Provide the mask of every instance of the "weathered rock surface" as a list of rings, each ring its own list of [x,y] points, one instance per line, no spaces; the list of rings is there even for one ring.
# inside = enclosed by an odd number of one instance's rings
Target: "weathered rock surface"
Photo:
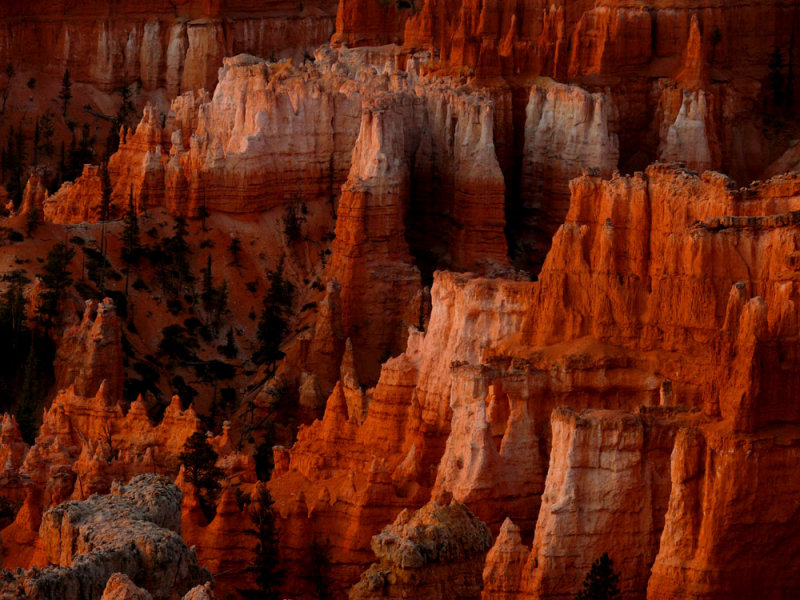
[[[57,352],[54,365],[57,386],[62,389],[72,385],[76,394],[86,397],[94,396],[104,382],[104,392],[110,398],[120,397],[124,382],[122,339],[122,322],[116,314],[116,307],[109,297],[100,302],[87,301],[85,311],[81,321],[65,331]]]
[[[604,93],[591,94],[577,86],[569,86],[549,81],[531,87],[526,113],[521,185],[522,203],[521,236],[531,244],[541,244],[530,249],[536,260],[541,261],[549,248],[549,240],[564,220],[569,207],[569,181],[590,169],[605,178],[610,177],[618,162],[617,112],[612,100]]]
[[[333,31],[336,3],[324,1],[293,5],[278,2],[260,3],[247,0],[223,1],[192,0],[171,4],[165,0],[112,6],[102,2],[87,2],[77,6],[67,0],[56,2],[3,2],[0,6],[0,36],[4,40],[0,57],[3,63],[36,68],[59,79],[68,68],[74,81],[111,91],[138,79],[146,92],[165,87],[168,97],[202,88],[212,91],[217,81],[216,73],[224,56],[245,52],[269,56],[302,58],[304,53],[327,41]]]
[[[362,424],[352,419],[341,386],[330,397],[324,419],[301,431],[293,449],[276,452],[276,470],[271,487],[290,531],[335,532],[332,553],[339,564],[364,562],[365,533],[388,523],[390,507],[417,507],[428,499],[458,499],[495,528],[509,515],[527,537],[537,532],[534,551],[525,569],[520,568],[519,546],[510,542],[512,558],[487,566],[487,589],[554,597],[573,596],[592,561],[605,551],[618,549],[627,568],[622,581],[628,594],[643,598],[667,517],[669,457],[681,419],[658,415],[676,405],[700,410],[692,418],[722,421],[720,427],[747,435],[798,417],[791,393],[795,370],[782,367],[776,348],[790,348],[798,327],[790,313],[798,288],[792,257],[799,187],[795,176],[785,176],[747,190],[734,190],[726,178],[710,172],[701,177],[673,166],[658,165],[639,175],[603,181],[588,175],[573,182],[570,212],[559,231],[537,282],[478,279],[439,273],[434,281],[432,318],[424,334],[412,331],[405,353],[385,363]],[[555,406],[568,403],[578,410],[593,407],[641,413],[592,412],[581,418],[568,411],[549,418]],[[600,491],[608,477],[598,474],[610,467],[625,493]],[[331,571],[343,584],[354,574],[345,568]],[[779,354],[786,365],[795,355],[787,350]],[[289,538],[287,551],[300,545]],[[664,409],[637,409],[661,404]]]
[[[21,593],[27,598],[101,598],[111,576],[115,573],[126,575],[133,582],[149,591],[153,598],[169,598],[181,595],[191,587],[209,577],[208,573],[199,567],[194,552],[188,549],[180,536],[180,512],[181,494],[177,487],[159,476],[145,475],[133,479],[128,485],[116,485],[109,496],[93,496],[86,501],[63,504],[45,513],[40,530],[49,564],[55,565],[5,576],[0,594],[8,598]]]
[[[755,434],[733,434],[723,428],[685,429],[680,432],[672,458],[671,471],[672,488],[660,547],[648,586],[647,597],[652,600],[669,598],[748,597],[780,598],[797,594],[800,584],[790,569],[797,552],[797,524],[793,514],[800,491],[797,480],[792,474],[796,468],[800,437],[797,424],[763,428]]]
[[[329,398],[323,419],[299,430],[297,442],[291,450],[276,449],[276,468],[270,487],[284,521],[284,546],[287,556],[303,556],[305,541],[315,534],[330,539],[331,579],[343,588],[349,587],[372,558],[367,551],[370,538],[405,508],[421,507],[430,497],[450,426],[450,389],[456,378],[451,363],[480,361],[482,344],[489,345],[512,334],[518,327],[527,302],[522,281],[486,280],[439,271],[431,291],[433,310],[425,334],[412,329],[406,352],[384,363],[377,386],[366,392],[368,409],[362,424],[351,418],[341,384]],[[475,342],[475,333],[485,336],[483,344]]]
[[[488,527],[474,516],[464,505],[453,501],[447,507],[431,502],[412,514],[403,510],[393,523],[372,539],[372,549],[379,561],[362,574],[361,579],[350,592],[349,599],[422,597],[433,599],[457,598],[480,599],[482,565],[484,556],[491,544],[492,537]]]
[[[626,597],[644,598],[649,573],[657,551],[670,491],[669,462],[679,422],[668,410],[659,414],[654,410],[640,415],[615,411],[585,411],[579,415],[567,407],[554,410],[552,421],[552,449],[548,474],[530,556],[522,573],[521,590],[530,596],[548,598],[572,598],[595,559],[606,552],[621,569],[619,588]]]
[[[520,584],[523,570],[530,551],[523,545],[519,528],[510,519],[506,518],[492,547],[487,554],[483,576],[484,586],[482,596],[483,600],[512,600],[517,598],[520,591]]]
[[[152,595],[147,591],[137,586],[132,582],[128,576],[121,573],[114,573],[108,580],[102,596],[100,600],[152,600]]]

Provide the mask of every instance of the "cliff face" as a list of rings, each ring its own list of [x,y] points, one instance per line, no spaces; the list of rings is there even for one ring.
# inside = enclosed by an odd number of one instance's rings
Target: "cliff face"
[[[640,170],[654,160],[682,161],[692,169],[719,168],[744,183],[760,177],[766,168],[790,146],[763,116],[775,110],[769,64],[777,48],[786,64],[797,60],[797,51],[790,41],[798,32],[797,9],[775,2],[742,5],[714,2],[701,8],[687,2],[640,2],[635,4],[592,0],[577,2],[389,2],[377,7],[365,0],[342,0],[333,41],[353,45],[399,42],[408,52],[427,50],[437,59],[430,64],[432,70],[472,75],[492,88],[499,105],[506,105],[509,114],[504,127],[495,127],[496,147],[508,149],[507,159],[501,158],[507,186],[515,191],[508,200],[526,205],[525,167],[513,161],[522,155],[525,120],[521,100],[537,77],[550,77],[564,83],[578,84],[595,93],[605,93],[625,127],[619,132],[619,163],[628,171]],[[786,90],[797,91],[797,77],[781,73]],[[556,202],[566,206],[566,189],[562,187],[555,193]],[[744,21],[759,23],[757,30],[743,25]],[[540,261],[546,246],[538,251],[535,263]],[[607,163],[582,166],[606,168]],[[560,224],[556,218],[549,233]],[[576,157],[567,153],[566,162]],[[560,169],[558,160],[551,168]]]
[[[679,421],[667,412],[638,415],[613,411],[586,411],[579,416],[566,407],[554,410],[552,420],[552,450],[547,480],[530,555],[524,569],[520,588],[533,597],[570,598],[596,558],[608,551],[615,563],[624,567],[618,588],[628,597],[643,597],[663,526],[670,489],[668,477],[670,458]],[[613,547],[607,546],[614,539]]]
[[[311,348],[322,348],[331,358],[323,364],[306,352],[301,367],[322,379],[327,394],[334,383],[326,373],[338,367],[344,339],[352,339],[358,371],[367,383],[377,381],[379,360],[404,349],[407,325],[419,325],[422,308],[418,296],[422,287],[419,269],[427,279],[437,266],[484,271],[502,269],[508,263],[505,236],[504,185],[493,142],[494,115],[491,100],[478,89],[453,89],[456,82],[420,75],[418,64],[412,60],[404,71],[395,68],[396,49],[368,52],[318,49],[315,60],[296,68],[289,62],[273,63],[244,54],[225,61],[213,98],[202,92],[177,97],[168,115],[162,118],[154,107],[147,109],[135,132],[124,132],[119,151],[110,158],[108,169],[113,188],[110,210],[112,217],[121,217],[131,203],[140,213],[160,206],[175,214],[196,216],[207,210],[246,215],[277,209],[336,214],[337,219],[331,259],[324,278],[340,283],[341,313],[311,340]],[[58,224],[98,220],[101,184],[98,169],[87,166],[83,176],[43,201],[45,218]]]
[[[202,210],[251,214],[289,205],[335,203],[346,181],[346,192],[391,178],[384,185],[397,188],[390,199],[398,204],[392,227],[394,238],[406,231],[412,248],[431,252],[429,270],[440,260],[459,268],[475,268],[487,262],[505,263],[503,180],[493,148],[493,115],[491,102],[477,91],[453,91],[454,81],[421,78],[413,61],[405,72],[394,68],[394,52],[333,51],[318,49],[315,60],[298,67],[242,55],[225,61],[215,95],[187,94],[176,98],[168,115],[162,118],[154,108],[147,109],[135,132],[124,133],[120,148],[108,164],[113,187],[111,215],[123,215],[132,194],[139,211],[161,205],[175,214],[197,215]],[[45,215],[51,222],[66,223],[97,220],[100,185],[97,170],[90,169],[72,185],[67,185],[45,201]],[[371,162],[379,147],[392,171],[381,171]],[[362,124],[362,110],[376,113],[375,120]]]
[[[222,64],[222,57],[246,52],[267,56],[302,58],[303,54],[328,40],[333,30],[336,2],[307,3],[300,6],[283,3],[227,2],[200,0],[170,3],[165,0],[157,0],[131,5],[111,5],[102,2],[74,3],[65,1],[54,3],[31,2],[24,5],[9,1],[0,4],[0,37],[5,41],[0,52],[0,61],[6,64],[31,66],[59,79],[67,68],[73,80],[110,92],[139,79],[144,90],[149,92],[163,87],[168,97],[203,88],[212,91],[217,83],[217,70]],[[36,55],[31,57],[30,48],[36,48]]]
[[[616,168],[619,156],[619,144],[616,132],[618,115],[613,102],[605,93],[591,94],[577,86],[569,86],[548,81],[532,87],[525,113],[524,144],[522,159],[520,223],[518,237],[527,245],[526,254],[532,254],[534,259],[542,261],[549,247],[549,240],[564,220],[569,206],[569,181],[589,169],[603,177],[609,177]]]
[[[668,498],[677,491],[667,480],[674,440],[689,422],[746,436],[796,417],[794,403],[783,401],[780,416],[772,398],[786,398],[795,377],[779,363],[777,349],[789,346],[798,326],[789,315],[796,290],[790,249],[795,242],[794,213],[798,196],[797,179],[789,175],[749,190],[734,191],[725,177],[710,173],[700,177],[675,167],[659,165],[638,176],[603,181],[590,175],[574,181],[567,222],[559,229],[537,282],[478,279],[437,273],[432,291],[433,310],[425,334],[412,331],[405,354],[384,363],[377,388],[367,393],[368,409],[363,424],[353,415],[341,385],[330,397],[324,419],[301,431],[292,450],[278,450],[272,488],[291,531],[341,531],[331,549],[337,563],[365,561],[363,533],[391,520],[392,507],[420,505],[426,498],[459,500],[496,529],[507,515],[534,539],[532,553],[506,539],[487,568],[487,589],[546,597],[573,596],[593,560],[612,547],[618,551],[617,563],[626,565],[621,585],[633,596],[642,597],[658,569],[656,555],[665,551],[669,519]],[[661,403],[664,409],[641,409],[639,414],[554,412],[560,404],[631,411]],[[354,575],[334,569],[336,579],[345,582]],[[614,485],[609,488],[604,469],[612,469]],[[682,416],[672,406],[694,410]],[[289,537],[286,548],[299,547]]]
[[[332,580],[343,585],[353,581],[371,558],[367,552],[370,537],[406,507],[422,506],[430,497],[451,422],[450,393],[451,385],[470,395],[464,402],[484,401],[487,387],[475,376],[450,367],[460,363],[474,364],[480,360],[481,348],[515,332],[527,304],[526,284],[502,280],[485,280],[439,272],[431,291],[433,310],[425,333],[410,331],[407,352],[384,363],[377,386],[367,392],[368,408],[363,422],[349,414],[343,386],[337,386],[328,401],[324,418],[300,429],[297,442],[291,450],[276,449],[276,469],[270,484],[277,506],[286,519],[284,545],[290,555],[303,548],[303,540],[316,533],[331,540]],[[475,343],[474,333],[481,332],[484,341]]]
[[[223,420],[200,404],[185,409],[175,396],[159,424],[150,423],[146,400],[121,401],[128,346],[111,301],[88,305],[84,316],[61,335],[55,363],[56,389],[34,446],[28,449],[12,416],[4,417],[0,437],[1,491],[19,511],[2,532],[5,568],[62,563],[65,568],[6,577],[10,588],[73,585],[73,554],[114,533],[95,525],[86,506],[101,506],[101,518],[130,525],[111,499],[62,504],[119,489],[112,483],[153,471],[174,478],[183,494],[180,516],[170,521],[214,573],[220,598],[253,581],[246,494],[260,490],[251,446],[274,437],[266,422],[273,419],[289,447],[275,446],[272,481],[288,597],[313,594],[311,540],[324,541],[331,562],[326,576],[336,597],[572,598],[595,559],[609,552],[626,598],[785,598],[800,592],[796,574],[799,437],[800,176],[787,174],[741,188],[716,168],[744,181],[793,168],[798,158],[790,93],[798,87],[793,69],[776,59],[796,65],[797,6],[775,2],[602,1],[340,0],[332,46],[317,46],[331,31],[333,4],[293,5],[238,0],[110,6],[64,3],[47,8],[37,0],[27,6],[6,2],[0,60],[18,61],[28,45],[54,60],[44,72],[57,78],[69,66],[75,80],[108,91],[138,77],[153,101],[135,129],[122,128],[120,148],[109,160],[112,219],[120,218],[131,204],[157,238],[173,215],[197,218],[188,230],[199,239],[209,270],[230,275],[230,340],[239,342],[231,422],[210,438],[226,480],[211,520],[177,458],[187,437]],[[88,164],[80,177],[49,196],[39,175],[29,180],[20,209],[3,224],[17,228],[41,209],[49,238],[99,227],[102,186],[99,168]],[[277,371],[252,364],[262,271],[280,265],[298,291]],[[180,592],[121,568],[116,558],[88,583],[92,596],[176,596],[201,580],[179,572]],[[137,296],[127,327],[152,368],[166,285]],[[0,254],[9,270],[41,258],[24,243]],[[229,263],[221,245],[242,231],[243,262]],[[188,288],[176,292],[177,303],[196,303]],[[212,355],[216,340],[198,353],[198,363]],[[206,586],[188,593],[191,599],[210,596]],[[189,310],[174,320],[190,329]],[[286,399],[270,395],[285,384]]]
[[[796,550],[796,525],[792,516],[791,500],[798,497],[797,481],[786,472],[795,466],[793,458],[797,451],[798,431],[796,424],[763,429],[754,434],[737,434],[718,429],[683,429],[677,439],[671,466],[672,489],[661,544],[647,589],[647,598],[701,598],[716,594],[744,599],[758,593],[773,599],[797,593],[798,584],[795,578],[781,573]],[[780,536],[781,543],[774,543],[774,536]],[[759,575],[744,575],[745,569]],[[758,525],[752,526],[757,517]]]

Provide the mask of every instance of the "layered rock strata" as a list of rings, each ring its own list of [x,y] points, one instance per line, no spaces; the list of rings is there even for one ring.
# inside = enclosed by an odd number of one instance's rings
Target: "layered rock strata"
[[[31,65],[54,77],[61,77],[68,68],[73,81],[94,86],[109,92],[136,81],[148,92],[164,87],[169,97],[202,88],[212,91],[217,81],[216,73],[224,56],[245,52],[268,56],[302,58],[304,53],[327,41],[333,31],[336,3],[322,1],[290,6],[279,3],[230,2],[190,0],[183,2],[152,1],[134,4],[109,5],[101,2],[82,3],[79,7],[70,2],[4,2],[0,8],[0,35],[4,40],[0,57],[4,64]]]
[[[589,170],[605,178],[609,177],[617,166],[619,155],[619,144],[616,132],[618,115],[613,101],[604,93],[590,93],[577,86],[569,86],[549,81],[531,87],[526,111],[522,160],[520,221],[517,226],[522,228],[516,235],[532,246],[524,252],[535,260],[542,261],[549,247],[549,240],[564,220],[569,206],[569,181]]]
[[[595,556],[617,545],[627,565],[622,582],[630,594],[643,598],[657,553],[664,551],[669,527],[669,455],[682,418],[666,417],[675,405],[695,410],[693,418],[738,436],[751,436],[798,418],[790,390],[795,386],[792,347],[798,327],[791,314],[797,292],[794,253],[800,185],[794,176],[781,177],[749,189],[735,190],[727,178],[710,172],[701,177],[674,166],[658,165],[632,177],[583,177],[573,181],[571,207],[536,283],[437,274],[432,291],[433,309],[426,333],[412,331],[405,354],[384,363],[377,388],[367,392],[368,408],[363,424],[352,418],[342,393],[331,395],[324,419],[301,431],[294,449],[277,451],[272,489],[290,531],[334,531],[335,578],[343,583],[354,576],[344,565],[364,561],[365,532],[389,522],[392,507],[419,506],[430,498],[461,501],[494,528],[510,515],[525,537],[536,533],[535,552],[521,569],[519,546],[507,540],[510,567],[521,582],[519,589],[492,567],[494,589],[553,597],[573,596]],[[600,492],[606,463],[634,490],[647,490],[649,500],[632,509],[623,503],[637,493],[611,494]],[[559,405],[632,411],[647,405],[638,415],[598,412],[582,417],[552,410]],[[562,499],[575,497],[575,511],[556,510]],[[701,577],[699,567],[683,567],[681,578]],[[619,530],[631,531],[631,544],[615,542]],[[590,496],[609,500],[593,513]],[[790,579],[780,577],[775,589],[791,589]],[[290,535],[285,542],[289,554],[299,547]],[[583,470],[582,456],[599,467]]]
[[[411,60],[405,72],[394,67],[395,50],[390,48],[374,54],[321,48],[313,61],[296,68],[289,62],[273,63],[244,54],[225,61],[213,98],[203,93],[182,95],[173,102],[170,114],[163,118],[149,107],[135,132],[124,132],[120,150],[111,158],[108,169],[112,185],[111,214],[120,217],[132,201],[139,212],[162,205],[174,214],[196,215],[208,210],[240,214],[303,206],[319,214],[335,206],[337,217],[332,257],[324,278],[340,285],[341,318],[333,312],[310,346],[330,355],[327,365],[299,365],[321,379],[326,394],[334,383],[328,372],[339,364],[343,339],[352,338],[358,371],[367,382],[377,381],[379,359],[403,352],[407,324],[419,325],[420,272],[412,266],[415,261],[428,277],[434,266],[447,265],[460,269],[502,269],[507,263],[503,179],[493,147],[493,102],[478,90],[453,89],[452,81],[420,76],[417,62]],[[44,201],[46,219],[61,223],[98,219],[101,183],[98,169],[87,166],[83,176]]]

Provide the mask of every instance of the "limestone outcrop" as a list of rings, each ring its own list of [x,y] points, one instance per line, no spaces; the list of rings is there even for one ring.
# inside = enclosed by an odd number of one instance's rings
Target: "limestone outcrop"
[[[195,553],[188,549],[180,536],[180,510],[181,494],[177,487],[159,476],[143,475],[134,479],[127,485],[116,485],[109,496],[94,496],[85,501],[62,504],[44,514],[40,531],[50,566],[5,576],[0,594],[8,598],[20,593],[29,598],[101,598],[109,580],[115,573],[126,575],[131,581],[147,590],[152,597],[166,599],[181,594],[209,577],[208,573],[199,567]]]
[[[454,501],[447,506],[431,502],[412,514],[404,510],[393,522],[372,539],[372,548],[378,561],[362,574],[361,579],[350,592],[349,599],[421,597],[435,599],[456,598],[479,599],[482,584],[481,571],[484,554],[491,544],[491,534],[487,526],[471,514],[465,506]]]

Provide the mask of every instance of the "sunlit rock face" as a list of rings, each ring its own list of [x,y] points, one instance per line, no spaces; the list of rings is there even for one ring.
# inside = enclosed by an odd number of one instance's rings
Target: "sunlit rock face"
[[[0,275],[18,268],[31,279],[19,297],[0,296],[1,322],[26,314],[33,329],[49,249],[57,239],[92,248],[92,234],[124,280],[99,289],[75,259],[54,344],[52,387],[35,411],[36,439],[22,439],[30,418],[11,401],[0,428],[2,566],[20,571],[0,576],[10,593],[44,598],[49,588],[71,599],[77,586],[90,598],[237,598],[239,588],[255,585],[252,517],[265,488],[274,496],[284,596],[354,598],[574,599],[595,559],[609,553],[626,599],[786,598],[798,595],[797,542],[800,340],[800,187],[795,65],[796,6],[784,3],[559,1],[347,0],[291,4],[242,0],[108,5],[35,2],[0,5],[0,55],[27,77],[39,76],[55,111],[60,76],[69,67],[88,119],[114,113],[121,84],[141,91],[135,125],[120,128],[120,144],[105,166],[79,164],[73,181],[55,183],[54,165],[25,165],[22,182],[13,182],[16,148],[5,144],[0,199],[21,191],[0,219]],[[177,299],[148,286],[162,257],[148,251],[134,270],[121,254],[126,212],[143,219],[142,243],[161,249],[177,218],[186,217],[191,276]],[[252,361],[265,335],[259,313],[276,268],[295,289],[275,365]],[[219,458],[220,490],[211,514],[180,456],[187,438],[202,431]],[[216,360],[235,371],[226,408],[215,402],[222,381],[182,382],[202,388],[194,403],[175,395],[175,371]],[[210,338],[188,365],[160,364],[159,331],[169,323]],[[6,122],[16,127],[37,109],[36,86],[17,82]],[[162,398],[122,397],[139,359],[146,359]],[[220,333],[212,333],[204,303],[223,280],[228,300]],[[55,114],[67,158],[75,133]],[[228,245],[241,234],[237,257]]]

